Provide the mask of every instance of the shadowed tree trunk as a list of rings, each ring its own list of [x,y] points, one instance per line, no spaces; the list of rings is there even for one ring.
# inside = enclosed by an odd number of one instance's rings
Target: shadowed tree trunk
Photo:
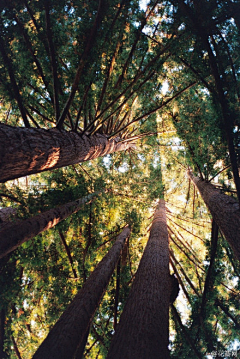
[[[5,329],[5,317],[6,319],[5,311],[6,310],[2,309],[0,311],[0,359],[3,359],[5,355],[4,350],[4,345]]]
[[[19,246],[26,241],[34,237],[40,233],[53,227],[61,221],[80,210],[83,205],[90,201],[100,193],[94,193],[89,195],[75,201],[70,202],[61,206],[51,209],[43,213],[37,215],[31,218],[14,222],[10,222],[4,226],[4,227],[0,232],[0,259],[6,255],[17,248]]]
[[[202,197],[212,216],[215,221],[231,247],[236,257],[240,260],[240,230],[239,232],[240,224],[240,214],[239,205],[237,201],[233,198],[226,195],[222,193],[211,184],[199,178],[194,176],[190,170],[187,173],[187,174],[199,191]]]
[[[142,258],[126,304],[122,314],[107,357],[109,359],[147,359],[169,359],[168,345],[169,341],[169,310],[171,283],[169,269],[169,244],[166,220],[165,201],[161,199],[155,213],[150,233],[150,236]]]
[[[108,139],[106,135],[96,134],[91,136],[83,135],[70,131],[59,130],[55,128],[50,130],[31,128],[12,127],[0,123],[0,182],[4,182],[13,179],[28,175],[66,166],[93,159],[118,151],[123,151],[133,146],[133,142],[129,141],[124,142],[117,138]]]
[[[90,326],[89,326],[86,332],[84,337],[81,339],[80,344],[78,347],[77,351],[76,351],[74,356],[73,359],[81,359],[85,358],[83,356],[85,349],[85,348],[87,341],[90,330]]]
[[[98,265],[87,281],[57,322],[50,332],[33,357],[33,359],[71,359],[77,352],[79,347],[82,346],[82,341],[87,340],[86,335],[96,310],[105,291],[111,276],[117,263],[126,239],[130,234],[129,226],[125,227],[108,253]]]
[[[13,220],[17,213],[17,209],[15,208],[9,207],[5,207],[0,209],[0,231],[9,224],[9,221],[10,223],[12,219]]]

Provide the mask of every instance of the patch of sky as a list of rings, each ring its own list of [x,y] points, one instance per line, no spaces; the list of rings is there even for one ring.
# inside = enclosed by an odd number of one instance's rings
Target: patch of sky
[[[122,173],[126,172],[128,169],[128,165],[125,161],[119,168],[118,166],[118,171]]]
[[[103,159],[103,162],[105,166],[109,169],[110,168],[111,160],[111,156],[110,155],[106,155]]]
[[[179,31],[182,30],[186,29],[185,28],[185,24],[181,24],[178,28]]]
[[[158,167],[160,163],[160,159],[159,156],[154,156],[153,165],[154,168],[157,168]]]
[[[73,14],[75,10],[74,7],[69,7],[67,4],[64,9],[64,10],[70,14]]]
[[[176,137],[174,137],[170,144],[168,145],[170,145],[172,150],[174,151],[185,150],[185,147],[182,145],[181,144],[182,142],[180,138]]]
[[[210,96],[210,93],[208,89],[207,88],[204,88],[200,89],[201,92],[209,96]]]
[[[168,93],[169,88],[169,84],[167,80],[164,80],[163,84],[162,82],[161,93],[164,95],[166,95],[167,91]]]
[[[210,262],[206,260],[204,260],[203,263],[205,266],[209,266],[210,264]]]
[[[139,154],[137,154],[137,156],[141,161],[145,161],[145,157],[143,155]]]
[[[149,3],[149,0],[140,0],[139,4],[140,8],[141,9],[145,11],[146,11],[148,3]]]

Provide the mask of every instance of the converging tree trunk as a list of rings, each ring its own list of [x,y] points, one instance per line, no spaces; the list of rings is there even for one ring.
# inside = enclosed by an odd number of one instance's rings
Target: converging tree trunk
[[[216,222],[232,249],[236,257],[240,260],[240,214],[239,205],[237,201],[233,198],[226,195],[222,193],[211,184],[199,178],[194,176],[190,170],[187,173],[189,177],[199,191],[213,218]]]
[[[142,258],[133,284],[114,336],[110,348],[107,358],[110,359],[156,359],[169,359],[168,345],[169,341],[169,310],[171,283],[169,269],[169,244],[166,220],[165,202],[161,199],[155,213],[148,242]]]
[[[33,359],[69,359],[73,358],[78,349],[78,347],[82,345],[82,339],[87,339],[85,334],[87,332],[93,318],[94,314],[105,291],[111,276],[117,263],[126,239],[127,239],[130,234],[130,230],[128,226],[126,226],[116,240],[116,241],[112,247],[90,276],[82,288],[64,312],[52,329],[33,357]]]
[[[13,179],[28,175],[66,166],[93,159],[118,151],[122,151],[129,148],[134,144],[130,141],[123,142],[118,138],[113,138],[109,140],[106,135],[96,134],[91,136],[83,135],[70,131],[59,130],[55,128],[49,130],[34,128],[28,128],[12,127],[4,124],[0,124],[0,182],[4,182]]]
[[[17,248],[19,246],[26,241],[34,237],[40,233],[53,227],[61,221],[65,219],[72,214],[77,212],[85,204],[90,201],[100,193],[92,193],[82,198],[68,203],[58,207],[54,208],[30,218],[23,220],[19,220],[15,222],[9,222],[0,232],[0,259],[6,255]]]

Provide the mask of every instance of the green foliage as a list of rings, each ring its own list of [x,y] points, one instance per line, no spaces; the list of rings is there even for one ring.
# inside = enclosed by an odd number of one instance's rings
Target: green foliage
[[[146,243],[156,201],[164,196],[166,201],[171,253],[171,271],[179,276],[181,289],[175,305],[182,321],[182,326],[172,312],[170,323],[171,358],[197,358],[190,341],[203,358],[211,351],[232,348],[239,339],[240,312],[239,303],[239,281],[240,267],[226,241],[219,235],[216,253],[212,258],[211,219],[203,202],[186,177],[186,170],[189,166],[206,179],[211,180],[227,194],[235,196],[235,191],[222,105],[214,71],[206,44],[206,38],[213,52],[228,112],[231,117],[231,135],[239,163],[239,72],[240,60],[237,54],[239,47],[239,24],[234,7],[240,5],[236,2],[203,1],[199,7],[196,1],[163,1],[156,5],[150,0],[148,10],[142,10],[136,0],[119,1],[111,0],[103,1],[103,8],[98,12],[99,1],[33,1],[20,2],[10,1],[1,3],[0,83],[1,123],[23,127],[23,113],[33,127],[54,128],[66,104],[79,68],[79,80],[76,85],[76,91],[62,125],[63,129],[86,133],[88,137],[97,132],[125,140],[135,136],[136,148],[123,153],[118,153],[80,164],[0,184],[1,207],[17,208],[17,214],[8,220],[25,218],[96,192],[101,192],[93,201],[58,225],[25,243],[12,253],[0,261],[0,309],[5,311],[5,353],[7,358],[15,358],[13,337],[23,358],[30,358],[66,307],[110,248],[123,227],[128,223],[131,227],[131,237],[121,256],[120,275],[116,269],[94,318],[85,352],[85,358],[105,358],[114,332],[114,320],[121,314]],[[46,15],[50,14],[50,25],[47,31]],[[196,18],[201,19],[205,32],[200,28]],[[119,278],[119,297],[115,294]],[[92,30],[95,36],[89,41]],[[184,3],[190,12],[186,13]]]

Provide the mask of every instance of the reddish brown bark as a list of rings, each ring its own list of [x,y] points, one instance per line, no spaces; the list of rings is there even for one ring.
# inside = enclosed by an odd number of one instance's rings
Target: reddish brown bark
[[[0,182],[4,182],[8,180],[35,173],[37,173],[52,169],[74,164],[93,159],[118,151],[122,151],[129,148],[134,144],[130,141],[123,142],[118,138],[108,139],[106,135],[97,134],[90,136],[78,134],[74,132],[55,129],[46,130],[44,129],[12,127],[4,124],[0,124]]]
[[[67,359],[72,358],[82,344],[82,340],[86,337],[86,333],[93,318],[94,314],[105,291],[120,255],[126,239],[130,234],[130,230],[129,227],[125,227],[121,234],[117,237],[116,241],[108,253],[98,265],[71,303],[64,312],[47,337],[41,345],[33,357],[33,359]]]
[[[56,224],[65,219],[72,214],[77,212],[84,204],[93,199],[93,197],[97,195],[97,192],[89,195],[75,201],[70,202],[61,206],[51,209],[45,212],[28,219],[18,221],[9,223],[0,231],[0,258],[5,256],[26,241],[32,238],[42,232],[55,226]]]
[[[229,196],[222,193],[211,184],[199,178],[194,176],[191,171],[188,171],[188,176],[192,181],[199,191],[202,197],[212,216],[215,221],[231,247],[236,257],[240,260],[240,216],[239,204],[234,198]]]
[[[169,359],[168,345],[169,339],[169,311],[170,293],[171,287],[169,269],[169,244],[164,200],[160,200],[159,204],[155,212],[148,243],[146,247],[137,272],[129,297],[125,306],[115,333],[107,358],[110,359],[130,359],[134,358],[143,359],[149,358],[154,359]]]

